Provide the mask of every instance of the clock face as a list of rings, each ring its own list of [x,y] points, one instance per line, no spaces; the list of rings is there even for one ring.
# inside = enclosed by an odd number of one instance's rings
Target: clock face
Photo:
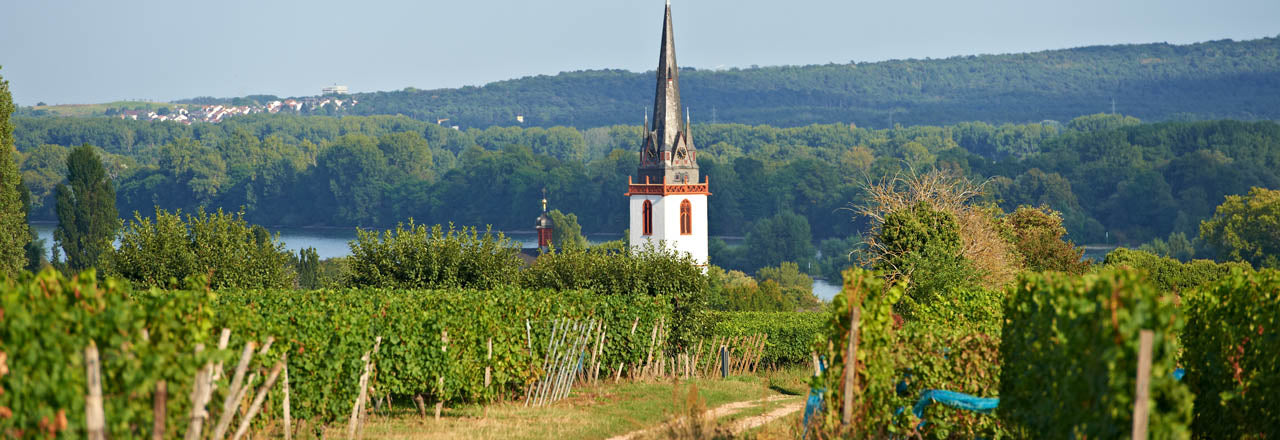
[[[687,151],[686,149],[682,147],[676,151],[676,157],[678,160],[682,160],[686,159],[687,155]]]
[[[657,152],[655,148],[651,144],[649,148],[646,150],[646,155],[648,159],[655,159],[657,156]]]

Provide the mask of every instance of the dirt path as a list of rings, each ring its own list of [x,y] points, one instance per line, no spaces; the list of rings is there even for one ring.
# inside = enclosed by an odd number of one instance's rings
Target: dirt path
[[[762,426],[774,420],[788,415],[800,410],[804,407],[805,402],[803,401],[791,403],[764,414],[745,418],[734,423],[729,429],[735,435],[740,434],[751,429]]]
[[[705,416],[713,420],[732,415],[742,410],[771,402],[795,398],[795,396],[778,395],[755,400],[736,402],[725,404],[705,412]],[[768,422],[796,411],[803,407],[803,401],[787,405],[768,413],[747,418],[734,424],[730,429],[736,434],[755,427],[760,426]],[[672,422],[668,422],[656,426],[642,429],[609,438],[608,440],[633,440],[666,429]]]

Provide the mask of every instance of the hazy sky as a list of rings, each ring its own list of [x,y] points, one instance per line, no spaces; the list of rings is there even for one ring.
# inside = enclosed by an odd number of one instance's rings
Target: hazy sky
[[[355,91],[456,87],[532,75],[584,69],[615,68],[642,71],[655,68],[663,5],[661,0],[387,1],[318,1],[224,0],[192,1],[6,0],[0,10],[0,75],[9,80],[15,101],[20,105],[101,102],[122,99],[168,100],[198,96],[241,96],[249,94],[314,95],[324,86],[343,83]],[[958,1],[954,0],[672,0],[680,65],[701,68],[863,61],[1031,51],[1101,44],[1162,42],[1185,43],[1221,39],[1250,39],[1280,35],[1280,0],[1055,0]]]

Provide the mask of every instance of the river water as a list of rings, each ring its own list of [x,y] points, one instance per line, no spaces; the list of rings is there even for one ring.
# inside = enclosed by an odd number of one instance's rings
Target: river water
[[[349,241],[355,239],[355,230],[342,228],[272,228],[272,234],[278,234],[279,240],[291,251],[295,252],[309,247],[315,248],[319,257],[323,259],[350,255]],[[821,280],[814,280],[813,293],[822,301],[829,301],[840,291],[840,286]],[[48,248],[53,242],[52,234],[55,224],[34,224],[38,237],[45,239],[46,255],[48,257]],[[512,240],[521,243],[522,247],[535,247],[537,243],[536,234],[527,232],[507,234]],[[594,244],[620,239],[622,235],[598,234],[590,234],[587,239]]]

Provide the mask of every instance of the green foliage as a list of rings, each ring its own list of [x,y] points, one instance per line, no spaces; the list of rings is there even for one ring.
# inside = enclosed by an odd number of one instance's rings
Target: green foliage
[[[582,249],[587,247],[588,243],[587,239],[582,234],[582,229],[575,214],[567,214],[561,213],[557,208],[548,212],[548,216],[552,219],[553,228],[552,243],[555,249],[567,249],[571,248]]]
[[[492,290],[396,290],[374,289],[322,290],[303,293],[282,290],[222,292],[219,297],[219,322],[252,339],[275,335],[277,343],[288,348],[294,416],[318,422],[331,422],[347,415],[358,391],[352,384],[362,371],[360,357],[372,348],[375,336],[384,337],[379,352],[374,358],[378,367],[372,382],[377,391],[399,397],[422,396],[454,403],[487,402],[520,395],[541,371],[546,348],[556,319],[599,320],[607,327],[600,363],[602,372],[623,364],[629,369],[645,358],[651,332],[629,332],[633,322],[641,328],[652,327],[659,319],[669,321],[671,309],[667,297],[603,295],[582,291],[527,290],[504,286]],[[492,385],[484,387],[484,369],[492,366]],[[490,337],[494,347],[492,361],[487,358]]]
[[[350,243],[352,253],[346,262],[349,268],[345,284],[352,287],[414,288],[465,288],[488,289],[516,283],[520,264],[518,247],[503,234],[488,230],[481,236],[474,227],[455,229],[451,223],[447,231],[440,225],[429,227],[414,223],[411,218],[408,225],[400,224],[393,230],[387,230],[383,234],[363,229],[357,230],[357,238]]]
[[[213,294],[203,289],[166,292],[133,292],[138,298],[132,298],[126,283],[111,279],[99,282],[91,270],[69,279],[48,268],[39,274],[0,279],[0,353],[0,374],[0,407],[7,416],[0,419],[0,431],[13,438],[75,437],[86,431],[84,403],[86,386],[84,348],[92,342],[98,347],[108,434],[115,438],[149,438],[152,425],[152,401],[149,397],[159,379],[168,382],[168,432],[181,432],[186,426],[185,419],[174,415],[190,413],[189,397],[195,370],[207,361],[225,354],[210,349],[197,356],[194,352],[195,343],[210,343]]]
[[[709,309],[721,311],[742,311],[787,312],[796,310],[797,302],[783,293],[781,286],[775,281],[758,282],[747,274],[734,270],[726,271],[718,266],[712,265],[708,271],[708,288],[707,300]]]
[[[207,276],[210,286],[216,289],[235,288],[270,288],[293,287],[296,277],[289,253],[282,243],[271,237],[261,227],[248,225],[243,213],[229,214],[219,210],[212,214],[199,210],[195,215],[187,214],[184,220],[180,212],[171,213],[158,209],[154,218],[145,218],[135,212],[134,220],[126,224],[119,235],[119,247],[108,251],[104,258],[104,272],[127,279],[140,286],[166,288],[192,276]]]
[[[1195,396],[1193,431],[1197,438],[1273,438],[1280,434],[1280,339],[1276,336],[1280,327],[1280,272],[1269,270],[1258,272],[1234,270],[1231,274],[1201,288],[1191,296],[1186,309],[1187,325],[1181,337],[1184,348],[1181,361],[1186,368],[1185,380]]]
[[[1037,208],[1022,206],[1002,219],[1012,232],[1012,240],[1022,258],[1026,269],[1038,272],[1050,270],[1074,274],[1083,274],[1087,269],[1090,262],[1082,260],[1083,248],[1076,248],[1073,243],[1064,240],[1067,230],[1063,228],[1061,214],[1045,206]]]
[[[1251,270],[1250,265],[1243,263],[1216,263],[1210,260],[1193,260],[1184,264],[1175,259],[1161,257],[1139,250],[1117,248],[1105,256],[1103,263],[1105,268],[1124,266],[1136,268],[1146,272],[1148,280],[1160,290],[1166,292],[1177,292],[1212,282],[1226,276],[1236,269]]]
[[[1162,43],[1084,47],[1028,53],[885,61],[715,70],[683,69],[679,76],[691,86],[685,90],[687,101],[718,109],[715,119],[737,123],[791,125],[841,121],[883,127],[898,123],[905,125],[976,120],[1000,122],[1052,119],[1062,121],[1100,109],[1114,99],[1118,109],[1148,120],[1215,117],[1275,119],[1277,112],[1266,104],[1275,101],[1279,88],[1273,74],[1277,69],[1276,53],[1280,38],[1272,37],[1246,41],[1223,40],[1183,45]],[[652,99],[654,74],[615,70],[589,70],[493,82],[480,87],[376,92],[353,95],[360,103],[349,111],[358,114],[403,114],[430,121],[443,113],[462,126],[486,126],[512,123],[512,115],[524,114],[526,124],[596,126],[636,122],[634,106]],[[1112,115],[1096,115],[1108,122]]]
[[[744,250],[743,261],[730,266],[753,270],[786,262],[797,262],[808,265],[817,251],[813,246],[809,223],[807,219],[795,213],[783,211],[771,217],[759,220],[752,225],[744,240]]]
[[[1227,196],[1225,201],[1218,206],[1212,218],[1201,222],[1200,227],[1200,236],[1205,243],[1216,251],[1220,259],[1234,261],[1246,261],[1257,267],[1280,268],[1280,234],[1275,233],[1280,230],[1280,190],[1273,190],[1255,187],[1250,189],[1248,194],[1243,196]]]
[[[907,294],[894,308],[907,319],[940,322],[961,317],[977,322],[990,322],[999,317],[998,312],[993,313],[999,298],[980,286],[981,274],[960,252],[961,240],[958,224],[951,213],[935,209],[927,201],[922,201],[910,208],[888,213],[878,231],[877,242],[883,246],[882,255],[874,264],[878,269],[887,271],[890,277],[909,281]]]
[[[711,336],[723,338],[763,334],[768,335],[761,358],[762,363],[781,366],[808,363],[814,342],[819,335],[827,317],[823,313],[811,312],[777,312],[735,311],[733,312],[713,312],[708,318]]]
[[[821,254],[821,259],[818,263],[818,274],[823,278],[829,280],[836,280],[841,278],[841,274],[844,270],[859,265],[858,252],[863,243],[860,235],[855,235],[845,238],[831,238],[821,241],[818,247]]]
[[[1000,382],[1000,338],[987,331],[959,325],[947,325],[943,323],[910,323],[895,333],[898,377],[907,385],[905,393],[899,393],[898,407],[911,407],[925,390],[949,390],[980,397],[998,397]],[[995,416],[950,408],[940,404],[933,404],[925,411],[924,420],[928,422],[920,430],[924,438],[998,438],[1010,436],[1008,431]],[[920,423],[911,412],[903,412],[903,418],[896,421],[903,428],[918,427]]]
[[[1185,263],[1191,261],[1195,254],[1195,247],[1192,241],[1188,239],[1185,233],[1179,232],[1170,234],[1167,241],[1157,238],[1138,247],[1139,251],[1147,252],[1162,257],[1166,257],[1175,259]]]
[[[97,266],[101,255],[111,249],[111,241],[120,225],[115,205],[115,191],[98,155],[93,147],[86,144],[72,150],[67,159],[68,178],[69,185],[59,184],[56,189],[58,225],[54,232],[55,243],[67,254],[66,266],[74,272]]]
[[[24,247],[24,251],[26,260],[25,269],[32,272],[37,272],[49,263],[45,255],[45,240],[39,237],[33,228],[29,228],[29,240]],[[28,223],[26,218],[31,209],[31,195],[24,183],[18,189],[21,201],[22,209],[24,215],[23,224]]]
[[[8,82],[0,76],[0,275],[17,273],[24,267],[26,262],[24,248],[30,241],[24,208],[20,194],[21,180],[16,162],[18,158],[14,148],[14,125],[9,119],[14,110]]]
[[[853,432],[844,434],[860,438],[883,438],[893,435],[902,435],[911,430],[897,420],[901,415],[894,415],[899,402],[895,387],[900,378],[897,372],[895,326],[892,307],[905,295],[905,286],[901,283],[888,283],[882,273],[853,268],[844,272],[844,288],[833,299],[827,313],[827,317],[814,348],[825,360],[827,368],[822,375],[814,377],[810,386],[815,389],[823,389],[826,412],[819,424],[829,431],[839,430],[844,403],[843,392],[844,374],[856,374],[856,379],[852,426],[857,427]],[[850,359],[847,349],[852,318],[856,306],[860,311],[855,369],[845,372]]]
[[[784,293],[777,281],[769,280],[758,283],[751,276],[735,270],[725,271],[718,266],[710,266],[707,276],[707,307],[711,310],[741,312],[749,311],[760,312],[791,312],[796,310],[796,299]]]
[[[297,255],[291,254],[291,260],[294,270],[297,275],[297,287],[303,289],[309,290],[324,287],[320,279],[320,268],[321,264],[319,256],[314,247],[309,247],[299,251]]]
[[[818,298],[812,294],[813,278],[800,271],[797,263],[783,262],[777,267],[762,267],[756,273],[756,278],[763,283],[771,281],[776,283],[783,291],[783,295],[791,299],[791,301],[801,308],[807,309],[816,308],[819,303]]]
[[[1189,438],[1193,396],[1187,385],[1172,378],[1180,351],[1178,336],[1182,333],[1185,317],[1177,310],[1175,294],[1159,290],[1137,270],[1120,268],[1077,277],[1058,273],[1023,274],[1009,294],[1000,348],[1001,370],[998,415],[1016,436],[1047,434],[1096,438],[1122,438],[1130,432],[1138,357],[1140,330],[1154,330],[1150,393],[1151,399],[1149,432],[1153,438]]]
[[[542,255],[529,267],[520,272],[520,285],[528,289],[577,290],[588,290],[600,295],[611,296],[660,297],[669,299],[672,308],[669,326],[671,342],[678,346],[689,346],[704,328],[702,311],[707,307],[708,278],[688,255],[671,249],[646,247],[629,251],[606,248],[572,249]]]
[[[497,127],[459,131],[403,116],[347,116],[342,118],[255,113],[214,124],[187,125],[103,118],[14,117],[16,145],[22,153],[21,169],[35,195],[33,220],[54,220],[52,190],[63,177],[57,145],[97,144],[116,185],[120,212],[150,212],[156,207],[193,212],[200,206],[244,211],[251,222],[285,226],[391,227],[395,219],[415,218],[426,223],[491,224],[498,230],[527,229],[543,188],[557,195],[557,205],[575,212],[584,232],[614,232],[627,221],[626,199],[618,196],[619,184],[635,173],[640,130],[634,126],[526,128]],[[1226,195],[1243,194],[1252,186],[1270,187],[1280,178],[1280,125],[1273,122],[1208,121],[1143,124],[1084,133],[1051,122],[995,125],[978,122],[878,129],[839,123],[790,127],[705,124],[692,131],[702,172],[714,179],[709,228],[715,236],[746,236],[752,226],[785,211],[807,219],[812,240],[851,236],[867,227],[841,210],[865,196],[861,183],[894,177],[908,163],[956,171],[977,179],[990,178],[989,198],[1011,213],[1020,205],[1047,206],[1062,213],[1062,224],[1076,243],[1139,243],[1178,232],[1197,235],[1199,224]],[[714,264],[747,272],[786,261],[808,264],[795,257],[757,263],[746,249],[721,247],[712,251]],[[585,159],[571,151],[587,141]]]

